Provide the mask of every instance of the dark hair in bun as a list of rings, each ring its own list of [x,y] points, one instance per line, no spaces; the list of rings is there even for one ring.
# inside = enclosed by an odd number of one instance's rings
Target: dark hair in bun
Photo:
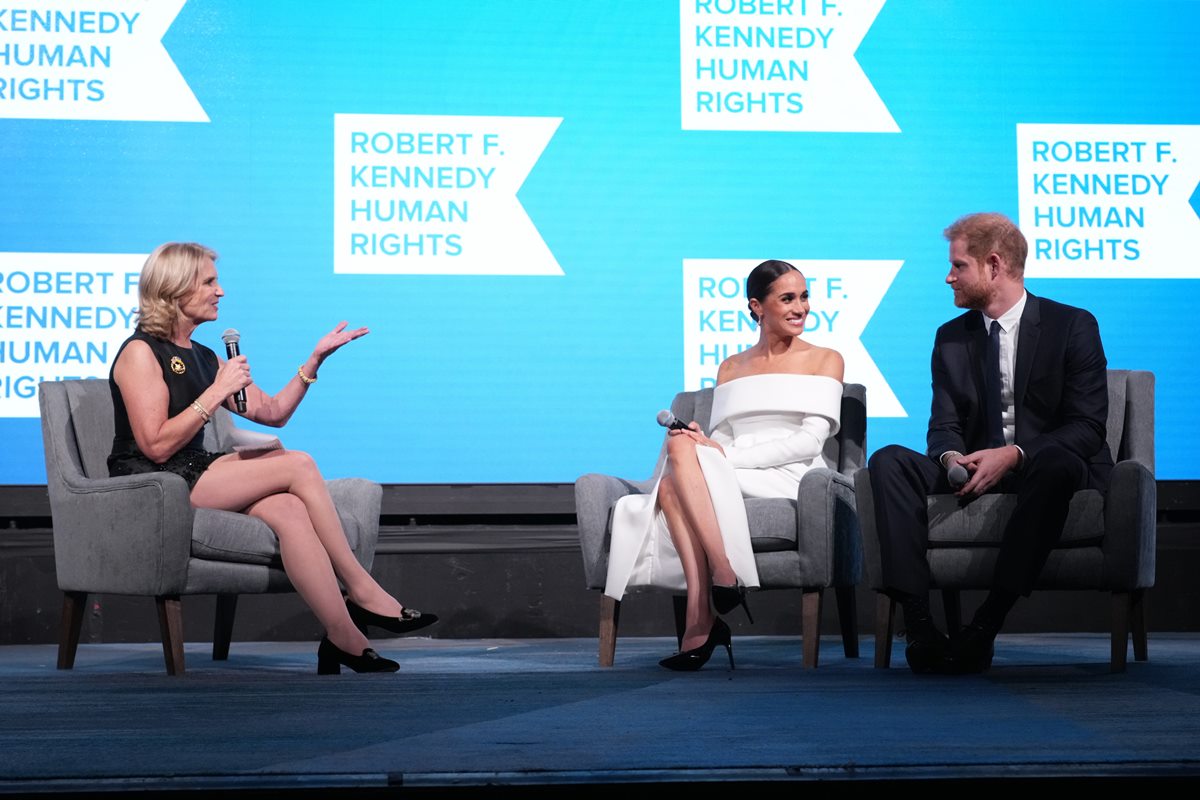
[[[755,267],[750,273],[746,280],[746,295],[748,299],[755,299],[762,303],[769,293],[770,288],[777,279],[789,271],[800,271],[790,263],[779,260],[766,260]],[[758,316],[751,308],[751,315],[755,322],[760,321]]]

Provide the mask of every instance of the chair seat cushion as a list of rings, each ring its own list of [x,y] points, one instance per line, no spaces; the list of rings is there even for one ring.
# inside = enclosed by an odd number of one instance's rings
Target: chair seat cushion
[[[278,566],[281,562],[278,540],[273,530],[260,519],[241,513],[211,509],[201,508],[196,510],[193,529],[192,552],[193,557],[216,561]]]
[[[927,502],[930,547],[994,547],[1000,544],[1004,530],[1016,504],[1016,494],[987,494],[965,504],[953,494],[929,495]],[[1104,537],[1104,494],[1096,490],[1084,490],[1075,493],[1071,502],[1063,535],[1057,547],[1076,547],[1096,545]]]

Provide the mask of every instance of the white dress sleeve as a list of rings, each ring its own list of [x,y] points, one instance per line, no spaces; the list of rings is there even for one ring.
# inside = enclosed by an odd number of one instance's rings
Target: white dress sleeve
[[[828,418],[819,414],[809,414],[804,416],[796,432],[783,438],[742,447],[736,446],[725,425],[718,425],[709,438],[721,445],[730,464],[735,468],[762,468],[775,467],[794,462],[810,461],[823,452],[825,442],[833,429]]]

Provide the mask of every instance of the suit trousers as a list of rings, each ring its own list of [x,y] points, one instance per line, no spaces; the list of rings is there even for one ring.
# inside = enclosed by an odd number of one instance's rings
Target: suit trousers
[[[1088,472],[1086,461],[1064,448],[1051,445],[1028,457],[1021,470],[1007,475],[991,491],[1017,494],[1015,509],[1003,533],[991,588],[1024,596],[1029,594],[1051,551],[1061,537],[1073,493],[1087,486]],[[927,495],[954,493],[940,464],[926,455],[899,445],[889,445],[875,452],[868,462],[873,490],[884,588],[924,597],[930,589],[930,571],[926,553],[929,543]]]

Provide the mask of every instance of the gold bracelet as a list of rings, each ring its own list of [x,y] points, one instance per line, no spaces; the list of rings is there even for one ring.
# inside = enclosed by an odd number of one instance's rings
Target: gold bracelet
[[[198,400],[194,400],[190,407],[199,414],[206,424],[210,419],[210,414]]]
[[[315,376],[310,378],[305,373],[303,369],[303,363],[297,369],[297,373],[302,382],[306,385],[310,385],[316,382],[319,379]]]

